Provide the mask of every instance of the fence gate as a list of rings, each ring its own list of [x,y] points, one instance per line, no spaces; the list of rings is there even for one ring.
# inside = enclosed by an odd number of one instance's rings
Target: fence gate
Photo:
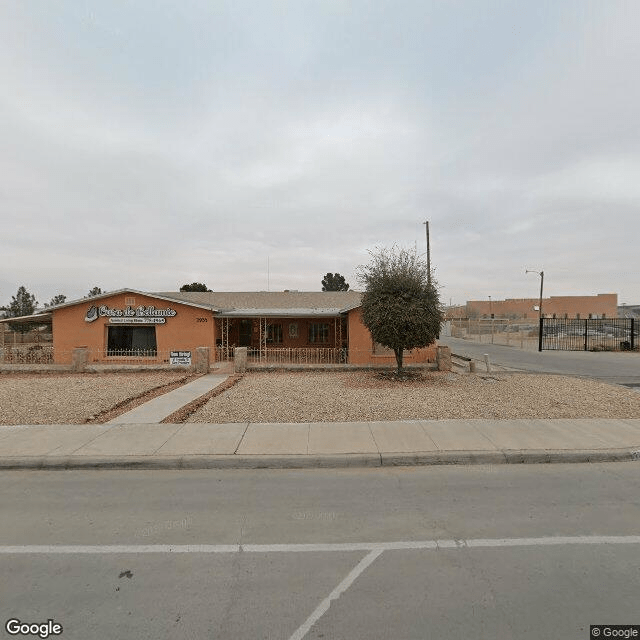
[[[539,350],[600,351],[634,350],[638,344],[638,323],[632,318],[590,319],[572,319],[540,318]]]

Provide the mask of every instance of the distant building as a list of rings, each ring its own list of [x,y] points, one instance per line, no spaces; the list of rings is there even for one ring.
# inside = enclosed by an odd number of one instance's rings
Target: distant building
[[[618,307],[618,316],[622,318],[640,318],[640,305],[628,305],[624,304],[619,306]]]
[[[544,317],[563,318],[613,318],[618,317],[620,309],[617,305],[617,293],[608,293],[591,296],[553,296],[543,299],[542,309]],[[539,298],[519,298],[502,300],[481,300],[467,301],[466,305],[450,307],[446,310],[447,317],[452,318],[460,317],[481,318],[490,318],[492,315],[497,318],[530,319],[538,319],[538,312]],[[628,308],[640,308],[628,306]]]

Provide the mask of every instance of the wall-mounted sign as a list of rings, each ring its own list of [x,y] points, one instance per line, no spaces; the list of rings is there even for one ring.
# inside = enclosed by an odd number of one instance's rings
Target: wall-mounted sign
[[[165,324],[166,320],[164,317],[155,318],[125,317],[109,317],[109,324],[125,324],[129,325],[134,324]]]
[[[110,323],[155,324],[164,324],[167,317],[176,317],[177,311],[171,308],[158,309],[154,306],[139,306],[135,308],[128,306],[123,309],[110,308],[106,305],[97,306],[91,305],[87,311],[85,317],[85,322],[92,322],[101,317],[108,317]]]
[[[170,351],[170,364],[172,365],[191,366],[191,351]]]

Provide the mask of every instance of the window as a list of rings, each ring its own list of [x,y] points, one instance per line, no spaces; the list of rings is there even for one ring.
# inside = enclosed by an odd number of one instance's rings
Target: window
[[[281,324],[271,324],[267,326],[267,331],[266,342],[269,344],[281,344],[283,341],[283,333]]]
[[[141,356],[139,355],[153,356],[157,355],[157,347],[155,326],[147,327],[118,326],[113,327],[108,327],[107,356]]]
[[[311,323],[309,326],[309,343],[329,343],[329,323]]]
[[[129,306],[134,306],[135,304],[135,298],[131,297],[127,297],[126,299],[125,297],[125,304]]]

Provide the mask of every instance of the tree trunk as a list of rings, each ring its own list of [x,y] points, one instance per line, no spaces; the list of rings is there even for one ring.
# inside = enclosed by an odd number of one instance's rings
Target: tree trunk
[[[397,372],[399,376],[402,370],[403,358],[403,350],[401,347],[400,349],[394,348],[395,358],[396,356],[397,368]]]

